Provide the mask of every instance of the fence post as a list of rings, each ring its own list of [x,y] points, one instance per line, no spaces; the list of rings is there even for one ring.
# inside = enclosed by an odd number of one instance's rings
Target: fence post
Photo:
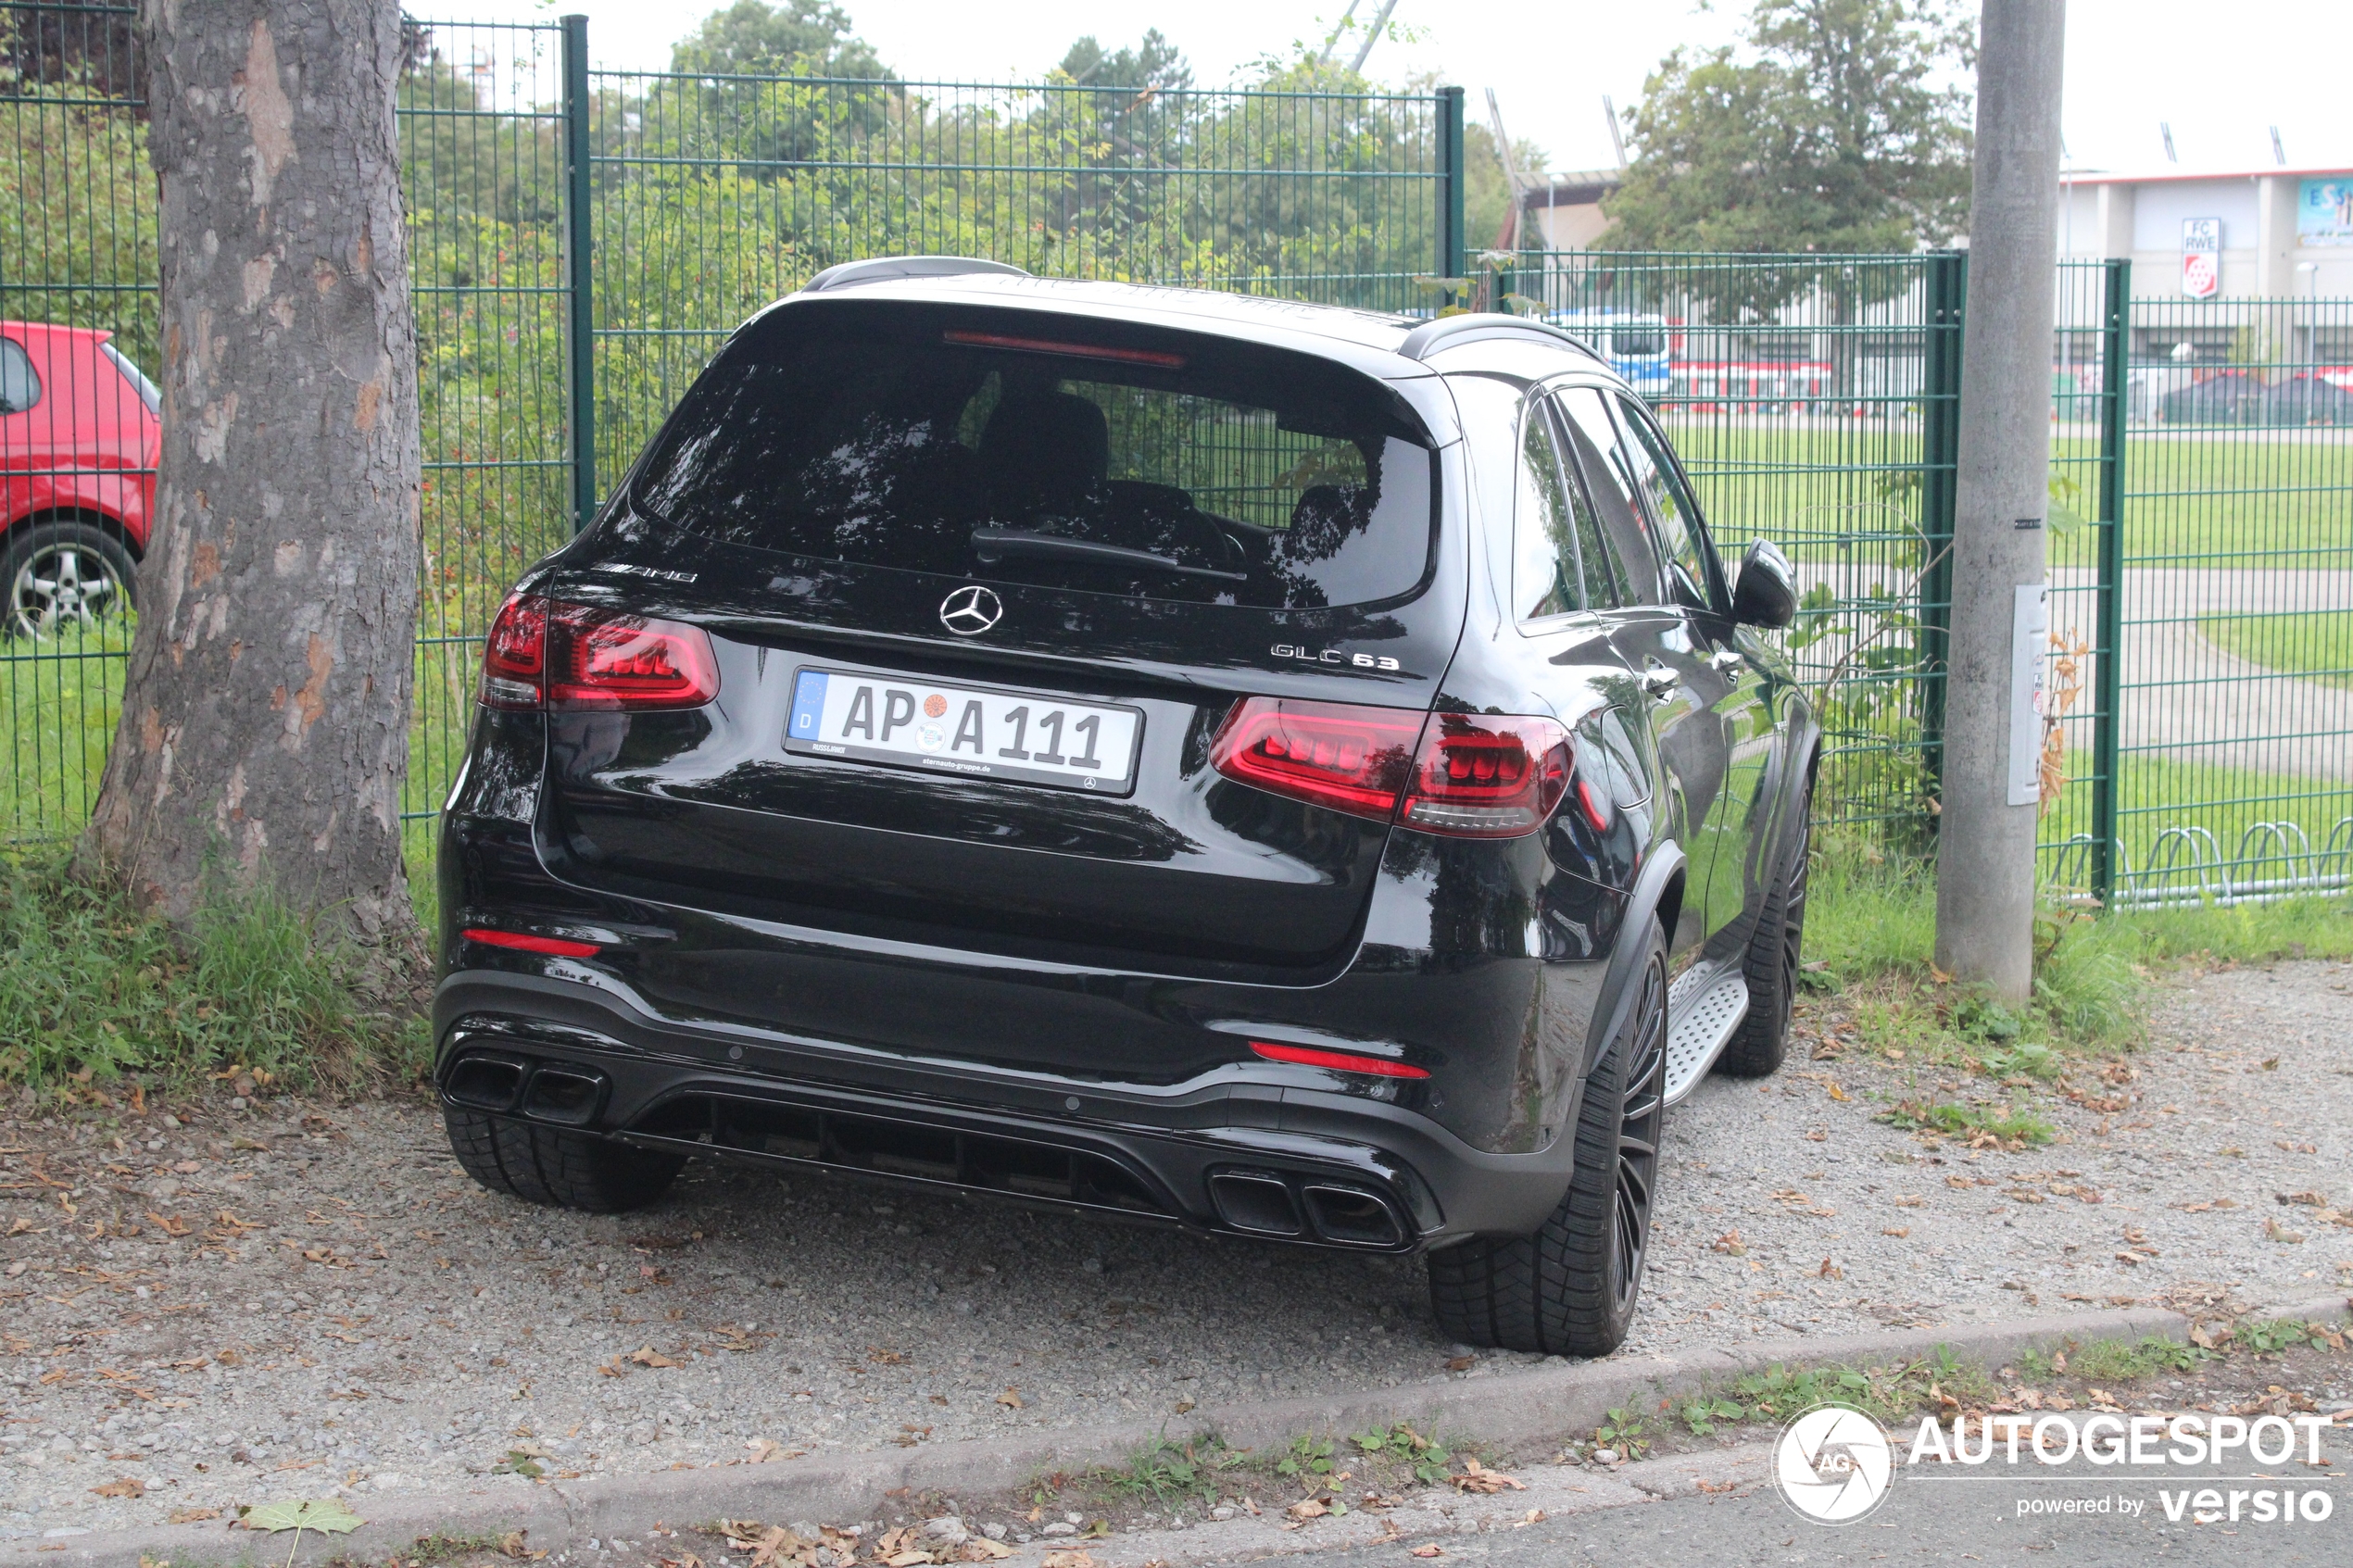
[[[1438,194],[1437,224],[1439,277],[1461,280],[1467,272],[1465,205],[1465,89],[1460,86],[1442,86],[1438,89],[1438,149],[1441,177]],[[1450,290],[1441,295],[1442,307],[1469,304]]]
[[[564,273],[568,382],[567,421],[573,475],[573,508],[575,532],[588,527],[599,499],[596,470],[592,257],[590,94],[588,81],[587,17],[573,13],[561,17],[561,42],[565,226]]]
[[[2097,567],[2095,613],[2092,882],[2094,895],[2104,908],[2112,902],[2120,842],[2119,834],[2122,608],[2124,543],[2121,535],[2129,369],[2130,259],[2110,259],[2105,263],[2102,333]]]
[[[1921,633],[1919,667],[1924,684],[1920,693],[1921,753],[1932,787],[1940,785],[1952,583],[1950,550],[1954,535],[1957,485],[1959,411],[1967,254],[1942,250],[1926,256],[1924,314],[1926,334],[1921,402],[1922,415],[1920,525],[1927,561],[1919,590]]]

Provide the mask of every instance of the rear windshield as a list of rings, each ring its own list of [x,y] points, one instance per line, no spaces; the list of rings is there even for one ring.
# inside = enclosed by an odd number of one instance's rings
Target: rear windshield
[[[685,530],[740,546],[849,563],[1157,599],[1296,608],[1368,604],[1410,594],[1426,576],[1434,535],[1433,458],[1418,430],[1379,383],[1309,355],[1042,314],[840,303],[780,310],[737,337],[701,376],[668,425],[633,488],[637,508]]]

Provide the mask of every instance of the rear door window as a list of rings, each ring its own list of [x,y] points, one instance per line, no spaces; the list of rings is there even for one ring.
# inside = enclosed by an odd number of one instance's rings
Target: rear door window
[[[1718,574],[1700,514],[1666,441],[1647,415],[1622,395],[1615,400],[1629,438],[1624,446],[1635,479],[1656,525],[1673,588],[1692,608],[1708,609],[1720,602],[1716,588]]]
[[[1514,596],[1520,620],[1531,621],[1577,612],[1615,608],[1627,600],[1624,578],[1603,539],[1591,503],[1559,444],[1560,436],[1547,397],[1532,398],[1525,408],[1515,511]]]
[[[735,340],[688,394],[634,485],[639,508],[686,531],[753,547],[840,562],[1156,599],[1295,608],[1367,604],[1411,594],[1428,574],[1433,537],[1435,475],[1427,440],[1379,383],[1311,356],[1178,333],[1124,336],[1108,322],[1063,318],[842,304],[778,311]]]
[[[1597,521],[1628,583],[1628,602],[1656,605],[1666,603],[1657,551],[1639,498],[1639,481],[1600,392],[1590,388],[1569,388],[1556,395],[1555,402],[1565,415],[1566,431]]]

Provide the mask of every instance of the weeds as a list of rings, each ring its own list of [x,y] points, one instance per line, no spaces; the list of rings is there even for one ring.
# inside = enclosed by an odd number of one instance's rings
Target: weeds
[[[1982,1369],[1960,1362],[1948,1347],[1939,1347],[1930,1358],[1883,1368],[1825,1367],[1794,1369],[1780,1365],[1743,1377],[1729,1386],[1706,1391],[1675,1408],[1674,1413],[1694,1436],[1712,1436],[1719,1425],[1758,1421],[1780,1423],[1819,1404],[1853,1406],[1885,1423],[1937,1403],[1945,1396],[1963,1400],[1990,1399],[1994,1388]]]
[[[2164,1373],[2187,1371],[2216,1354],[2200,1347],[2154,1336],[2145,1336],[2138,1341],[2101,1338],[2078,1347],[2070,1342],[2063,1351],[2052,1352],[2030,1348],[2020,1357],[2020,1364],[2028,1377],[2038,1380],[2069,1374],[2090,1383],[2130,1382]]]
[[[1604,1423],[1594,1429],[1594,1442],[1597,1447],[1612,1449],[1628,1459],[1640,1459],[1652,1446],[1652,1440],[1642,1415],[1629,1409],[1614,1408],[1606,1411]]]
[[[1157,1435],[1122,1468],[1099,1467],[1092,1478],[1112,1492],[1139,1502],[1147,1498],[1163,1504],[1178,1499],[1196,1499],[1205,1508],[1215,1502],[1220,1491],[1218,1478],[1247,1464],[1249,1451],[1231,1449],[1213,1434],[1177,1444]]]
[[[234,1069],[295,1087],[348,1088],[394,1064],[405,1068],[424,1049],[423,1020],[370,1010],[353,987],[359,968],[346,950],[322,945],[311,925],[268,893],[208,901],[183,931],[140,910],[119,893],[77,881],[61,853],[0,863],[0,1080],[60,1092],[136,1077],[182,1084]]]
[[[1971,1142],[1985,1138],[2016,1149],[2050,1143],[2056,1132],[2050,1122],[2014,1105],[2004,1109],[1948,1102],[1931,1103],[1919,1099],[1906,1099],[1874,1119],[1906,1131],[1930,1131]]]
[[[2332,1325],[2284,1319],[2240,1323],[2233,1332],[2235,1343],[2258,1354],[2271,1354],[2300,1347],[2342,1351],[2347,1348],[2347,1336],[2344,1329]]]
[[[1363,1454],[1389,1457],[1408,1466],[1416,1480],[1428,1486],[1445,1481],[1450,1456],[1447,1449],[1433,1437],[1427,1437],[1407,1425],[1401,1424],[1388,1429],[1359,1435],[1350,1439]]]

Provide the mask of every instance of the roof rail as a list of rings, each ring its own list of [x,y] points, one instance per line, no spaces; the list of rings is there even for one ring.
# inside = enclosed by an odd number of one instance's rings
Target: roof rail
[[[1470,342],[1501,337],[1532,337],[1574,349],[1600,362],[1602,356],[1583,340],[1557,327],[1522,317],[1491,311],[1448,316],[1424,323],[1411,331],[1397,351],[1408,358],[1422,360],[1440,350]]]
[[[1031,276],[1025,270],[1001,261],[950,256],[911,256],[875,258],[842,263],[824,269],[809,280],[800,292],[820,292],[868,282],[904,278],[946,276],[972,273],[989,273],[1024,277]]]

